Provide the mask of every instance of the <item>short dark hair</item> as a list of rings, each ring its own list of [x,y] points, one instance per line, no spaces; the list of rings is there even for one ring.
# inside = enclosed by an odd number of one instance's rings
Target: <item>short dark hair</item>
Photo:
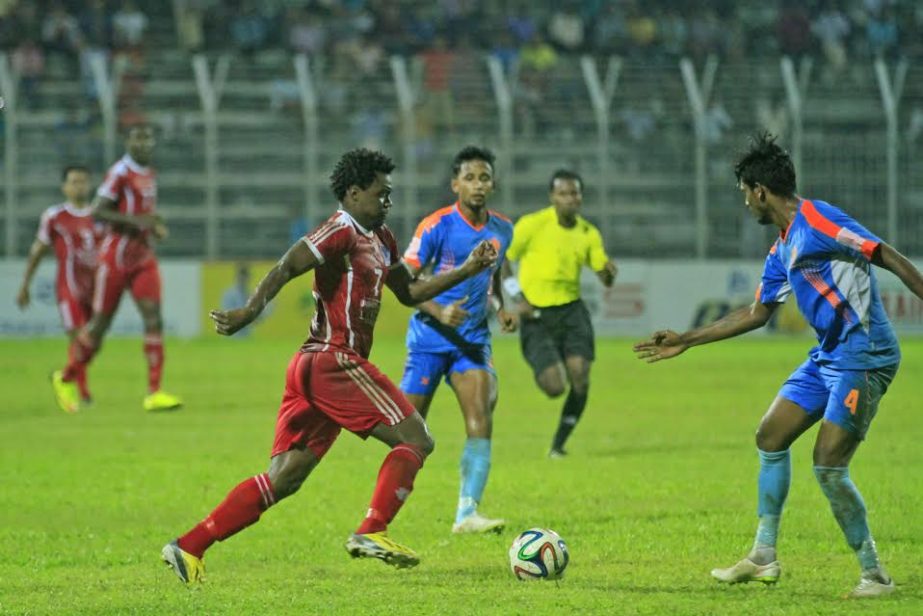
[[[789,153],[776,143],[776,137],[768,132],[759,132],[752,137],[749,150],[743,154],[735,165],[734,170],[738,184],[742,183],[752,188],[757,184],[761,184],[775,194],[785,197],[794,196],[796,191],[796,176],[794,166]]]
[[[574,181],[578,182],[581,190],[582,191],[584,187],[584,183],[582,177],[577,173],[573,171],[565,169],[558,169],[553,173],[549,182],[549,192],[553,192],[554,188],[554,184],[556,180]]]
[[[390,174],[396,166],[389,157],[379,151],[375,151],[364,148],[358,148],[345,152],[337,163],[330,177],[330,188],[338,200],[342,201],[350,186],[357,186],[363,190],[367,188],[374,182],[377,173]]]
[[[468,145],[458,152],[454,158],[452,166],[453,177],[457,176],[461,169],[463,163],[475,160],[480,160],[489,164],[493,168],[494,166],[495,156],[491,150],[487,148],[472,145]]]
[[[71,172],[80,172],[84,173],[88,175],[90,174],[88,167],[78,164],[72,164],[64,167],[61,174],[61,183],[65,182]]]

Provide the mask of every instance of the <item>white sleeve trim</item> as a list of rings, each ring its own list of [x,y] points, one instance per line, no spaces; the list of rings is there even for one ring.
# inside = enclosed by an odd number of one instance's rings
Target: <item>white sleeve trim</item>
[[[317,259],[320,265],[325,263],[325,258],[320,252],[314,244],[306,235],[302,240],[308,247]]]

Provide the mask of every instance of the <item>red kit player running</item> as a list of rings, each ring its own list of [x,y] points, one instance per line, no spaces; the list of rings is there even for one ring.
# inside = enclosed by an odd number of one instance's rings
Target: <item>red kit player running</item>
[[[17,295],[17,303],[21,309],[27,308],[30,302],[30,285],[39,262],[49,251],[54,250],[57,261],[56,297],[64,329],[72,339],[80,328],[88,322],[91,316],[91,307],[94,274],[97,263],[97,252],[100,235],[89,205],[89,170],[82,166],[67,166],[63,171],[61,189],[67,201],[50,207],[42,214],[37,235],[31,247],[22,284]],[[81,401],[90,403],[91,395],[87,384],[85,368],[75,374],[75,379]]]
[[[100,247],[93,297],[93,316],[74,338],[70,348],[68,365],[61,371],[55,372],[52,377],[56,397],[62,409],[73,412],[80,409],[73,382],[81,371],[85,369],[99,348],[125,291],[131,292],[142,318],[144,329],[144,352],[149,367],[149,395],[144,398],[143,407],[149,411],[176,409],[182,404],[177,397],[159,390],[164,356],[162,337],[161,298],[161,280],[152,242],[167,237],[167,229],[156,212],[157,189],[155,171],[149,166],[155,142],[153,129],[146,125],[136,125],[129,129],[127,137],[127,153],[111,167],[97,193],[93,208],[94,218],[108,224],[108,232]]]
[[[260,283],[243,308],[210,313],[219,334],[231,335],[252,321],[288,281],[315,268],[314,295],[317,306],[309,336],[288,366],[268,472],[247,479],[232,489],[223,502],[192,530],[162,548],[162,558],[187,585],[200,582],[204,573],[203,554],[214,542],[224,540],[257,521],[264,510],[298,490],[344,428],[363,438],[373,437],[391,447],[382,464],[366,518],[344,546],[353,557],[376,557],[396,567],[412,567],[420,561],[414,552],[387,537],[387,527],[411,492],[415,476],[435,446],[423,419],[388,378],[368,361],[383,285],[387,285],[402,303],[409,306],[428,299],[492,266],[498,255],[487,241],[480,243],[460,267],[427,279],[414,279],[403,262],[392,232],[383,224],[390,206],[392,160],[380,153],[358,148],[343,155],[331,175],[331,186],[341,209],[290,248]]]

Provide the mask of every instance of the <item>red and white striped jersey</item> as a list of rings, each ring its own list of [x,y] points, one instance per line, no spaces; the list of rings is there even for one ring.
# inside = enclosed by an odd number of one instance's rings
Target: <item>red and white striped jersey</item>
[[[310,335],[301,350],[308,352],[326,351],[330,349],[352,351],[367,359],[372,347],[374,325],[380,308],[382,288],[391,269],[403,265],[394,235],[386,226],[371,231],[364,228],[344,210],[339,210],[302,239],[321,263],[315,270],[314,295],[316,310],[311,326]]]
[[[95,223],[90,207],[78,208],[68,202],[48,207],[42,214],[36,238],[42,243],[54,248],[58,264],[56,290],[60,298],[63,291],[67,291],[76,299],[89,299],[92,294],[94,273],[97,263],[97,252],[101,235],[100,227]]]
[[[117,203],[118,212],[125,215],[156,214],[157,188],[154,168],[140,165],[126,153],[121,159],[111,166],[97,191],[97,195]],[[147,246],[149,232],[140,233],[132,228],[122,228],[118,225],[110,225],[111,234],[130,237]]]

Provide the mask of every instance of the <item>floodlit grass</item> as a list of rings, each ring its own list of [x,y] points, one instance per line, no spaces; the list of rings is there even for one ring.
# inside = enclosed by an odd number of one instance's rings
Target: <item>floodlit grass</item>
[[[414,494],[391,528],[391,535],[420,551],[423,563],[414,570],[395,571],[378,562],[351,561],[341,545],[363,516],[385,447],[344,434],[299,493],[267,512],[259,523],[208,552],[208,585],[189,592],[159,561],[160,547],[206,515],[238,481],[265,469],[286,365],[299,342],[211,339],[168,342],[165,387],[185,398],[186,407],[178,413],[151,415],[140,410],[146,379],[140,340],[109,340],[89,375],[97,404],[74,417],[55,409],[46,376],[64,357],[63,339],[0,343],[0,614],[191,614],[518,614],[559,613],[640,614],[923,614],[923,482],[921,342],[906,341],[904,364],[853,466],[852,474],[866,499],[879,549],[900,590],[891,598],[853,603],[841,598],[857,580],[858,568],[811,473],[812,431],[794,446],[792,487],[781,532],[782,581],[775,587],[719,586],[708,577],[711,567],[730,565],[749,548],[755,526],[757,460],[752,434],[779,385],[803,358],[810,341],[749,338],[696,349],[675,360],[652,366],[634,360],[627,340],[600,340],[589,406],[563,461],[545,458],[561,402],[545,400],[533,384],[514,337],[503,337],[494,344],[501,396],[495,421],[493,468],[482,511],[507,518],[510,527],[501,536],[455,537],[449,534],[457,492],[457,466],[464,436],[454,397],[443,387],[429,416],[437,447],[418,477]],[[551,526],[567,540],[573,560],[561,584],[517,582],[508,570],[507,549],[517,532],[533,526]],[[404,355],[401,339],[380,339],[371,358],[397,381]]]

